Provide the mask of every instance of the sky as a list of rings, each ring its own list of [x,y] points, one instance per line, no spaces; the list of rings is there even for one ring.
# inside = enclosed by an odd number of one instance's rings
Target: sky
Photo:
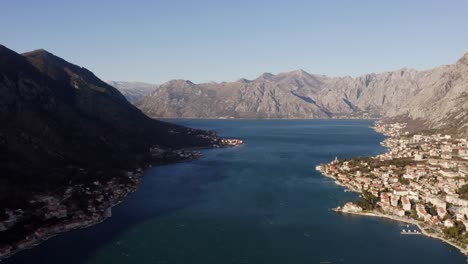
[[[468,1],[398,0],[341,0],[315,1],[295,0],[271,1],[221,0],[160,0],[129,1],[83,0],[78,1],[60,0],[1,0],[0,31],[0,43],[20,53],[42,48],[71,62],[87,68],[103,80],[136,81],[160,83],[174,79],[187,79],[197,83],[215,81],[232,81],[242,78],[253,79],[265,72],[276,73],[302,69],[311,73],[335,76],[356,76],[368,73],[390,71],[406,67],[420,70],[454,62],[468,51]]]

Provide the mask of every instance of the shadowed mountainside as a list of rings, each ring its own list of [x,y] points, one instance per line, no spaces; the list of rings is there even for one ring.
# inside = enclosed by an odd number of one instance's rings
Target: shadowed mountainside
[[[0,204],[25,201],[28,197],[37,192],[45,192],[66,186],[73,182],[85,181],[116,175],[124,170],[130,170],[149,162],[162,162],[150,155],[150,148],[156,146],[168,150],[189,147],[207,147],[217,143],[218,139],[213,132],[197,130],[151,119],[127,101],[123,95],[113,87],[102,81],[87,69],[74,65],[44,50],[38,50],[21,55],[3,46],[0,46],[0,137]]]

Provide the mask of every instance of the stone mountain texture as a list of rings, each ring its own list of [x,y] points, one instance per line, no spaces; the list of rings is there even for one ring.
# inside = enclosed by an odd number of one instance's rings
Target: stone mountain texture
[[[266,73],[254,80],[243,79],[233,82],[195,84],[185,80],[174,80],[163,84],[155,91],[141,100],[136,105],[149,116],[156,118],[269,118],[292,119],[351,118],[396,118],[400,120],[418,120],[419,129],[437,129],[458,134],[468,135],[468,53],[459,60],[453,64],[422,71],[418,71],[406,68],[396,71],[377,74],[373,73],[354,78],[350,77],[332,77],[310,74],[301,70],[274,75]]]

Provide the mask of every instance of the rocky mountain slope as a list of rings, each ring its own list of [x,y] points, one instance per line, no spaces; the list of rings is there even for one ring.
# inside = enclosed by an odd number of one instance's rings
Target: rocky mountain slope
[[[155,84],[146,83],[142,82],[136,82],[116,81],[106,81],[108,84],[114,87],[118,90],[126,97],[129,102],[134,103],[140,100],[144,97],[148,95],[158,88],[159,87]]]
[[[217,144],[219,140],[213,132],[196,130],[151,119],[127,101],[119,91],[102,81],[86,69],[72,64],[44,50],[38,50],[21,55],[0,45],[0,195],[0,207],[4,207],[9,203],[25,201],[34,193],[52,191],[68,185],[73,182],[92,180],[109,175],[114,176],[124,170],[131,170],[147,162],[159,162],[150,154],[150,148],[156,146],[164,150],[180,149],[186,147],[203,147]]]
[[[302,119],[333,118],[395,118],[411,120],[419,120],[422,128],[448,129],[455,133],[467,133],[468,113],[467,97],[468,89],[468,53],[454,64],[423,71],[418,71],[406,68],[396,71],[377,74],[373,73],[354,78],[350,77],[332,77],[310,74],[301,70],[274,75],[266,73],[254,80],[243,79],[233,82],[195,84],[185,80],[175,80],[162,84],[158,89],[136,104],[148,116],[167,118],[279,118]]]

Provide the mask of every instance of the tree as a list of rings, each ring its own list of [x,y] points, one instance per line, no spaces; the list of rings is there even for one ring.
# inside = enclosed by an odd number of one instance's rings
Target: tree
[[[465,231],[465,225],[460,221],[456,221],[454,226],[449,228],[445,228],[443,231],[447,236],[463,243],[466,243],[468,239],[467,235]]]
[[[418,220],[419,220],[419,218],[415,209],[411,209],[411,218]]]
[[[365,210],[372,210],[376,208],[376,205],[378,201],[378,197],[373,196],[371,193],[365,190],[363,193],[362,198],[358,200],[354,203],[357,203],[355,204],[361,207]]]
[[[398,180],[401,184],[405,185],[409,185],[410,182],[409,179],[406,179],[402,177],[402,176],[401,174],[398,178]]]
[[[435,206],[429,203],[426,203],[425,206],[426,211],[431,215],[437,215],[437,210]]]
[[[463,185],[463,186],[459,188],[458,193],[460,196],[460,198],[464,199],[468,199],[468,184],[467,184]]]

